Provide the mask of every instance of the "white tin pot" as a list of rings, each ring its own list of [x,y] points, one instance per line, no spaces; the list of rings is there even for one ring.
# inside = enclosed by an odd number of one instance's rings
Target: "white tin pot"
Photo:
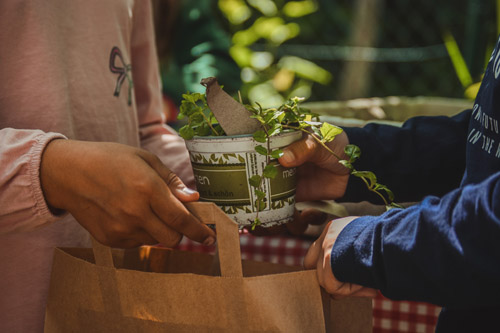
[[[209,137],[196,137],[185,142],[189,151],[197,188],[200,195],[200,201],[207,201],[214,202],[219,207],[242,227],[251,225],[257,216],[256,197],[253,187],[249,185],[248,179],[255,175],[261,175],[266,164],[266,157],[255,152],[255,146],[259,145],[266,146],[265,143],[256,142],[251,135],[239,135],[237,136]],[[266,208],[257,214],[264,228],[282,224],[291,221],[294,213],[296,177],[296,168],[283,168],[276,159],[270,160],[278,166],[278,175],[273,179],[265,178],[263,189],[266,194]],[[301,138],[302,132],[287,132],[271,138],[270,145],[272,150],[284,147]]]

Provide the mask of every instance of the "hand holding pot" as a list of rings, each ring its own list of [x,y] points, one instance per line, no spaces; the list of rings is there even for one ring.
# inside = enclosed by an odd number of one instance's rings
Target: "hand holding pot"
[[[349,170],[339,163],[336,157],[334,156],[318,143],[315,139],[309,135],[283,149],[284,154],[279,160],[280,164],[286,167],[298,167],[298,176],[296,192],[296,199],[298,202],[303,201],[308,201],[334,199],[338,199],[344,195],[347,185],[349,174]],[[349,142],[347,135],[343,132],[326,145],[338,156],[345,158],[344,148]]]
[[[296,202],[306,201],[327,200],[337,199],[343,196],[346,189],[349,176],[349,170],[337,162],[339,160],[318,143],[315,139],[309,135],[283,149],[284,154],[279,160],[280,164],[286,167],[298,167],[297,175]],[[303,234],[310,224],[322,224],[326,222],[327,215],[318,211],[310,209],[301,212],[296,212],[293,222],[287,224],[288,230],[294,234]],[[330,149],[338,156],[344,158],[344,148],[349,142],[347,135],[343,131],[332,141],[327,144]]]
[[[370,297],[375,297],[378,290],[361,286],[356,284],[338,281],[332,272],[331,261],[331,255],[332,249],[337,238],[346,225],[358,217],[352,216],[347,217],[331,221],[329,223],[323,231],[321,235],[311,246],[304,260],[304,267],[307,269],[316,269],[319,282],[322,287],[335,298],[340,298],[349,296]]]
[[[183,234],[196,241],[211,245],[215,240],[215,233],[203,224],[186,209],[182,203],[198,200],[200,194],[187,188],[178,177],[165,167],[155,155],[140,149],[116,143],[101,143],[66,140],[55,140],[50,142],[43,153],[40,174],[41,184],[47,203],[51,208],[67,211],[100,242],[109,246],[125,248],[148,244],[161,243],[166,246],[176,246],[180,241]]]

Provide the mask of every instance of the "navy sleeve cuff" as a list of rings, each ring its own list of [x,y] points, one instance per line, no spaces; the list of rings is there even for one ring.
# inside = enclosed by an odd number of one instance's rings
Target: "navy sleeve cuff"
[[[372,232],[364,232],[368,228],[375,228],[378,223],[375,221],[377,217],[371,216],[365,216],[356,219],[347,225],[340,233],[332,249],[331,256],[331,263],[332,271],[337,280],[344,282],[349,282],[354,283],[368,287],[380,289],[380,287],[376,285],[376,281],[371,269],[373,255],[370,250],[372,247],[370,243],[374,240],[359,236],[362,234],[367,235],[372,235]]]

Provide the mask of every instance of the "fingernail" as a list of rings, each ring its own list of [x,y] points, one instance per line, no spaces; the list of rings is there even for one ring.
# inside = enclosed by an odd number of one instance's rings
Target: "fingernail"
[[[211,236],[210,236],[204,240],[203,244],[206,246],[210,246],[214,244],[215,242],[215,238]]]
[[[280,161],[286,163],[286,164],[290,164],[295,160],[295,156],[293,152],[291,150],[287,149],[286,149],[284,150],[283,151],[283,155],[280,159]]]
[[[178,191],[183,193],[187,195],[191,195],[195,193],[196,193],[198,192],[187,187],[182,187],[184,188],[179,188],[177,189]]]

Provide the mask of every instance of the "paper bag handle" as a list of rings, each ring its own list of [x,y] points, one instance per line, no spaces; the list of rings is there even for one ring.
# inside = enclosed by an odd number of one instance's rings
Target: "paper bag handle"
[[[242,277],[241,253],[238,232],[238,225],[213,203],[205,202],[193,202],[185,204],[186,208],[201,221],[206,224],[216,224],[218,254],[220,262],[221,275],[225,277]],[[104,245],[93,239],[93,251],[96,264],[100,266],[110,267],[114,267],[111,249]]]
[[[112,255],[111,248],[100,243],[93,237],[92,238],[92,242],[93,252],[95,260],[96,265],[101,266],[113,268],[114,266]]]
[[[221,275],[225,277],[243,277],[241,258],[241,252],[239,240],[238,225],[213,203],[205,202],[192,202],[185,204],[189,211],[204,223],[207,224],[216,224],[217,240],[217,246],[220,263]]]

